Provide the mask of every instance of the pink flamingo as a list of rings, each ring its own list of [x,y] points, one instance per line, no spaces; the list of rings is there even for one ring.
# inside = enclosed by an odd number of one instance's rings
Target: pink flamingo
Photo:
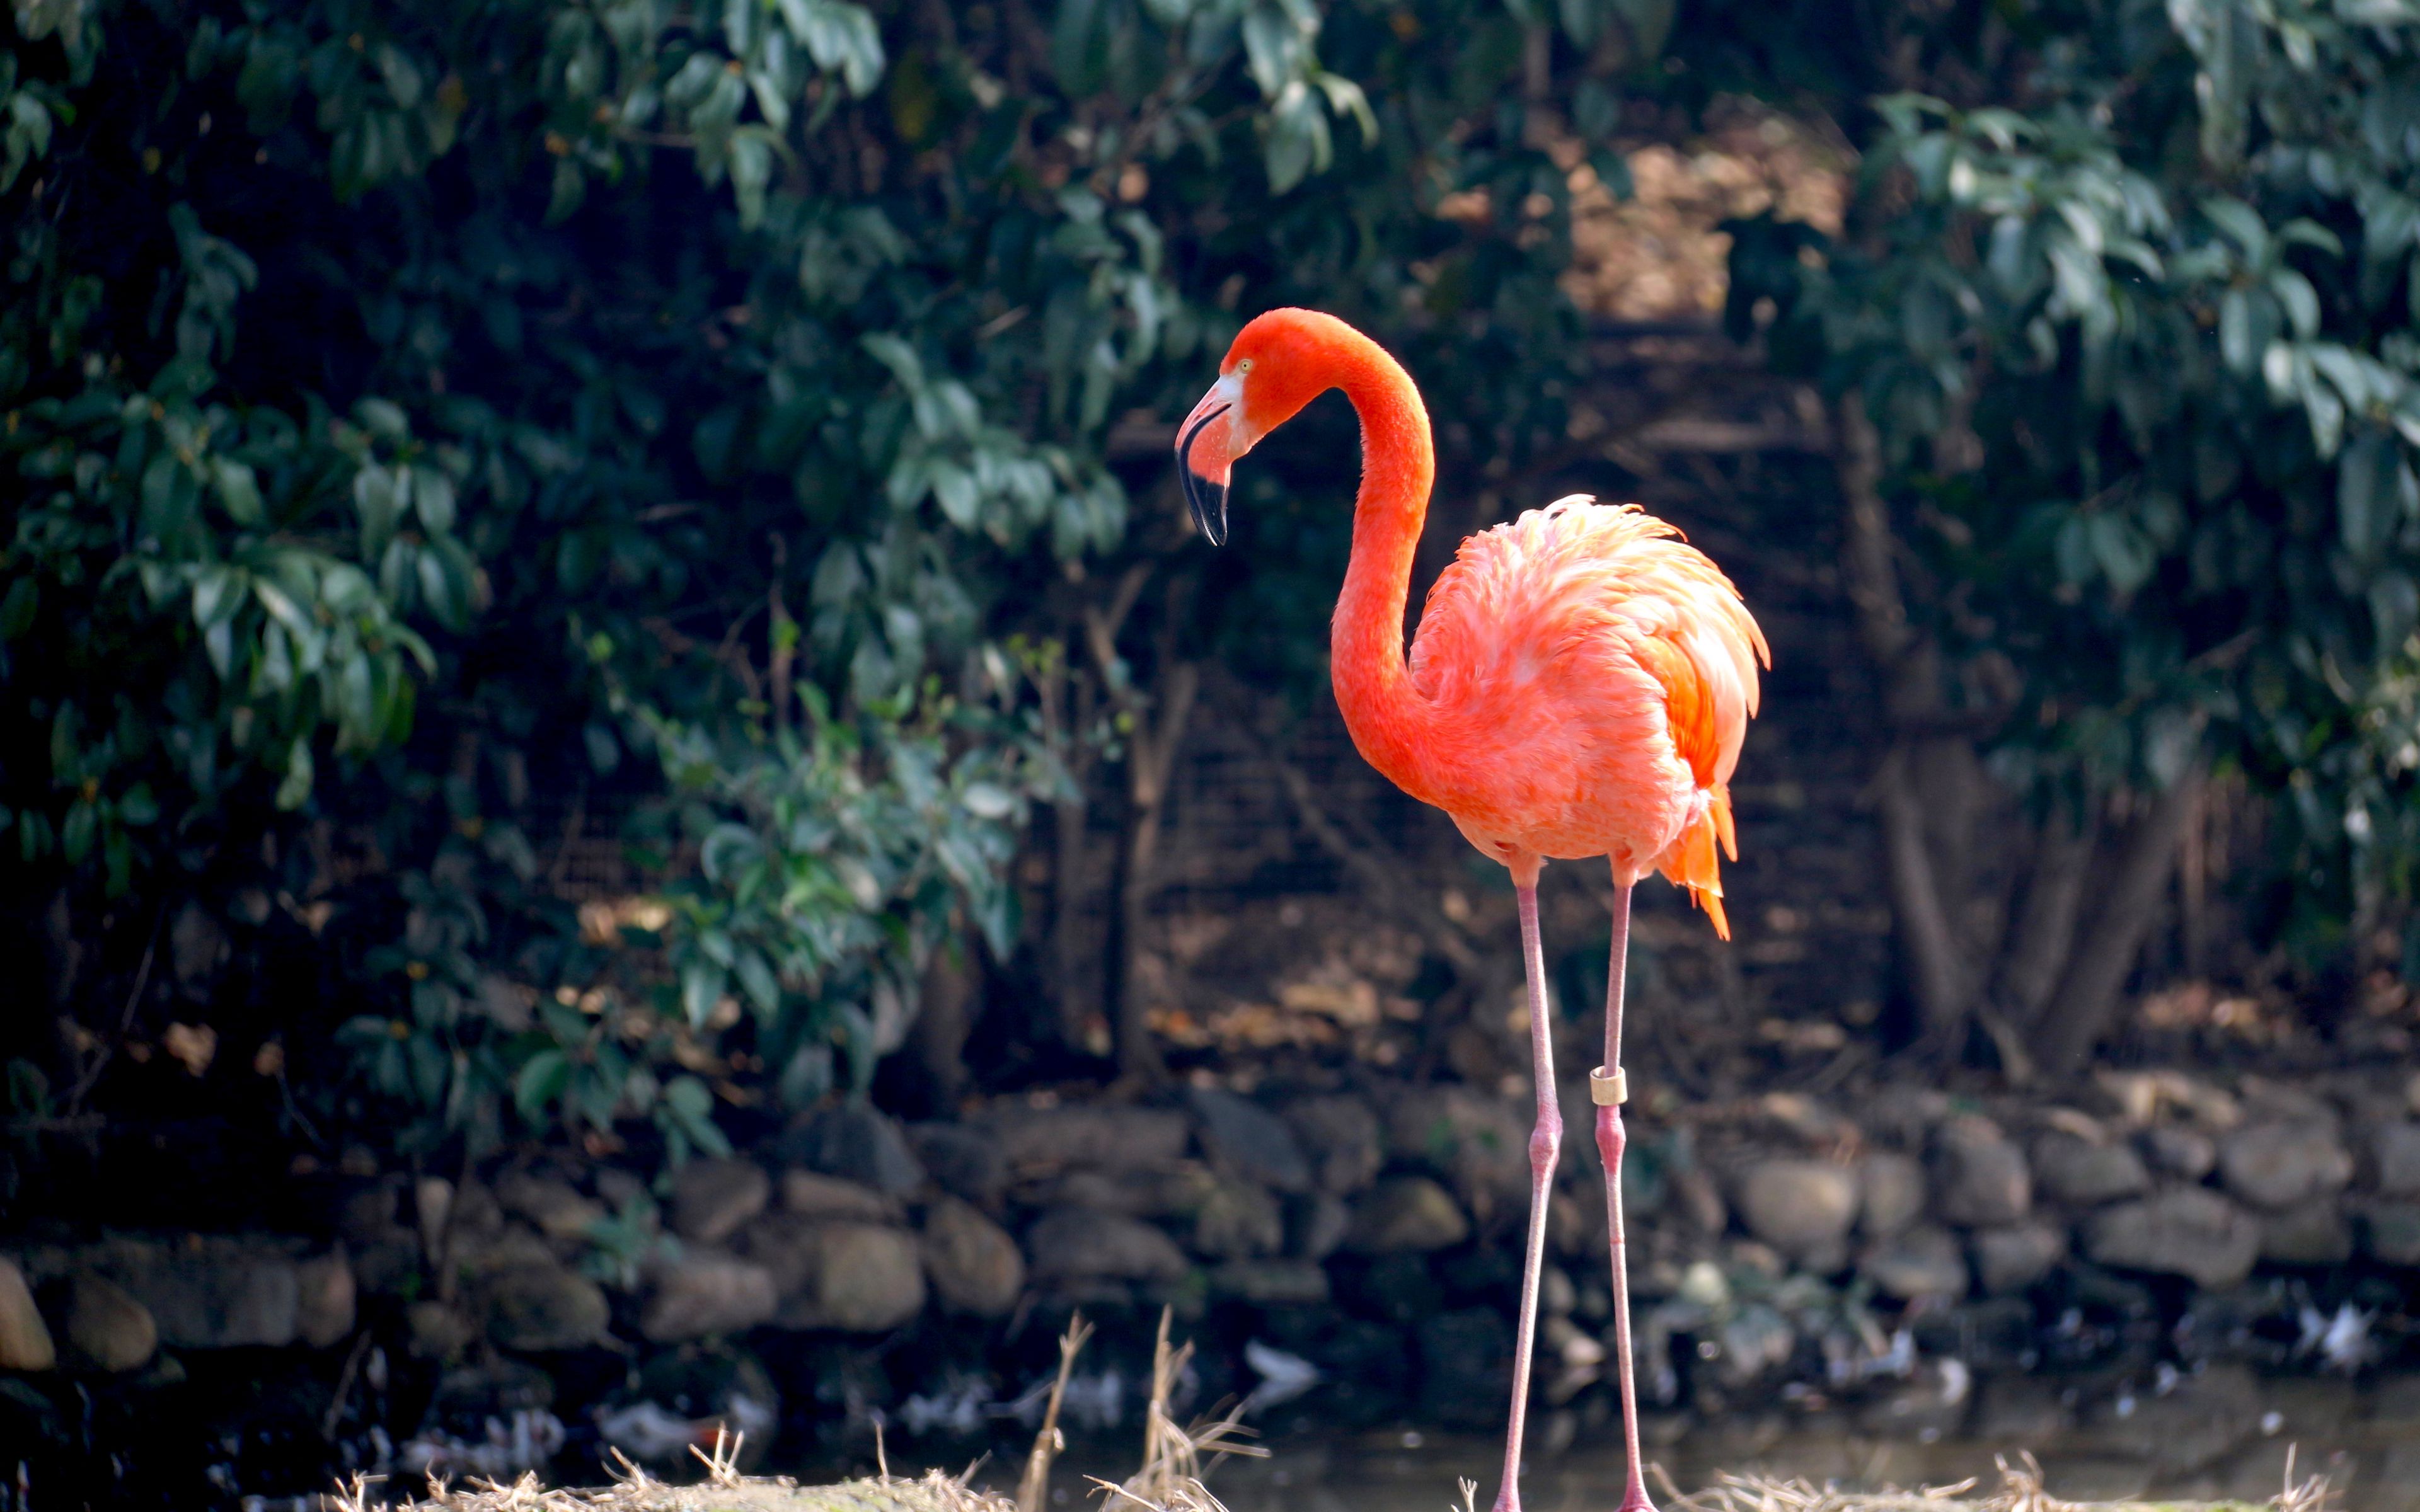
[[[1524,950],[1538,1119],[1529,1143],[1532,1193],[1504,1470],[1495,1512],[1515,1512],[1549,1182],[1561,1145],[1535,887],[1545,858],[1609,857],[1615,891],[1604,1064],[1590,1075],[1598,1146],[1605,1165],[1627,1483],[1620,1512],[1653,1512],[1640,1474],[1620,1178],[1626,1084],[1619,1060],[1631,888],[1651,870],[1683,887],[1727,939],[1716,846],[1737,857],[1727,788],[1759,698],[1758,662],[1771,665],[1765,641],[1728,578],[1668,526],[1637,510],[1574,496],[1466,539],[1431,591],[1406,664],[1401,638],[1412,563],[1435,476],[1432,429],[1416,386],[1399,364],[1371,339],[1327,314],[1281,308],[1255,317],[1233,340],[1217,381],[1178,431],[1179,471],[1195,521],[1214,546],[1226,538],[1226,497],[1233,461],[1328,389],[1343,389],[1362,424],[1364,460],[1349,564],[1331,629],[1332,680],[1344,722],[1363,757],[1407,794],[1447,811],[1466,838],[1513,874]]]

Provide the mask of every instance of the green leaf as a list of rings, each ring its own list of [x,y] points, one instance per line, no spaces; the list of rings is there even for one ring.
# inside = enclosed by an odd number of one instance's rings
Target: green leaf
[[[726,975],[721,968],[702,961],[693,961],[683,968],[680,978],[681,1003],[685,1016],[692,1028],[704,1028],[726,989]]]
[[[2402,467],[2397,446],[2385,433],[2366,430],[2347,446],[2338,463],[2336,499],[2338,535],[2345,548],[2358,559],[2368,559],[2385,546],[2401,521],[2398,476]]]
[[[409,470],[409,492],[423,526],[431,535],[444,535],[452,531],[456,520],[457,503],[453,481],[442,472],[433,468],[416,465]]]
[[[160,810],[154,795],[148,783],[138,781],[131,786],[117,802],[117,812],[121,823],[134,826],[146,826],[157,822]]]
[[[541,1123],[545,1111],[561,1100],[571,1080],[574,1067],[568,1056],[560,1049],[543,1049],[530,1058],[514,1079],[514,1099],[516,1107],[523,1119],[533,1123]]]
[[[95,804],[85,800],[78,800],[70,808],[61,829],[61,847],[64,859],[70,867],[79,866],[89,853],[98,833],[100,816]]]
[[[752,949],[742,949],[737,952],[735,966],[739,984],[762,1015],[769,1017],[779,1011],[781,1005],[781,991],[775,975],[761,953]]]
[[[300,808],[309,799],[315,780],[315,762],[308,738],[297,738],[291,744],[288,750],[286,772],[274,796],[275,807],[281,810],[290,811]]]
[[[39,594],[36,580],[31,575],[18,576],[11,583],[5,596],[0,598],[0,644],[16,640],[31,628],[39,609]]]
[[[211,459],[210,467],[213,487],[228,517],[240,526],[256,529],[266,522],[266,511],[253,471],[246,463],[222,457]]]

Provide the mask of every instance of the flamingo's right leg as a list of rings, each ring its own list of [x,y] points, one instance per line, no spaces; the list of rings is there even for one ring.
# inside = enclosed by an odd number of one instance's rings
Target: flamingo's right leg
[[[1559,1153],[1562,1127],[1553,1067],[1551,1031],[1532,861],[1528,882],[1516,885],[1525,964],[1537,1116],[1528,1149],[1531,1176],[1531,1198],[1503,1476],[1493,1512],[1519,1512],[1518,1482],[1548,1207],[1548,1190]]]
[[[1621,1173],[1626,1139],[1620,1106],[1628,1094],[1620,1057],[1632,886],[1617,877],[1612,913],[1612,942],[1608,974],[1605,1062],[1590,1076],[1591,1100],[1596,1103],[1595,1138],[1605,1166],[1616,1337],[1615,1365],[1621,1410],[1626,1467],[1626,1488],[1618,1512],[1655,1512],[1644,1488],[1637,1423]]]

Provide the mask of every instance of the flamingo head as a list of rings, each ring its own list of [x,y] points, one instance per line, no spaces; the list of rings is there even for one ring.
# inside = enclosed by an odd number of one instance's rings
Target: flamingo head
[[[1304,310],[1279,309],[1258,316],[1238,333],[1220,367],[1220,377],[1180,425],[1175,445],[1180,478],[1193,521],[1213,546],[1223,545],[1227,536],[1226,506],[1233,463],[1335,381],[1321,359],[1323,344],[1344,326],[1333,317]]]

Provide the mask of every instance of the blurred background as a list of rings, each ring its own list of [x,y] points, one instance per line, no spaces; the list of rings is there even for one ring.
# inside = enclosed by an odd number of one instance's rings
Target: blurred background
[[[0,1009],[0,1506],[286,1504],[349,1471],[595,1477],[604,1447],[664,1464],[718,1421],[748,1428],[751,1462],[801,1473],[945,1463],[1028,1439],[1069,1315],[1095,1320],[1068,1408],[1078,1430],[1139,1431],[1160,1308],[1197,1344],[1177,1405],[1242,1400],[1279,1451],[1234,1497],[1393,1508],[1482,1470],[1504,1407],[1530,1114],[1512,896],[1504,873],[1359,763],[1336,717],[1324,661],[1359,456],[1351,410],[1326,398],[1238,469],[1232,544],[1214,553],[1187,528],[1169,445],[1242,321],[1280,303],[1334,311],[1402,358],[1436,420],[1440,474],[1414,602],[1463,535],[1573,491],[1645,503],[1728,568],[1774,642],[1774,667],[1740,773],[1730,946],[1660,883],[1642,888],[1631,978],[1634,1254],[1652,1454],[1683,1487],[1758,1463],[1842,1480],[1952,1479],[2030,1447],[2071,1493],[2273,1491],[2290,1445],[2364,1507],[2420,1505],[2412,1268],[2420,1265],[2413,862],[2420,857],[2420,8],[2398,0],[298,0],[288,5],[19,0],[0,56],[0,927],[13,968]],[[1571,1140],[1557,1190],[1534,1447],[1570,1496],[1594,1495],[1612,1408],[1597,1157]],[[1605,983],[1606,878],[1549,869],[1544,930],[1575,1124]]]

